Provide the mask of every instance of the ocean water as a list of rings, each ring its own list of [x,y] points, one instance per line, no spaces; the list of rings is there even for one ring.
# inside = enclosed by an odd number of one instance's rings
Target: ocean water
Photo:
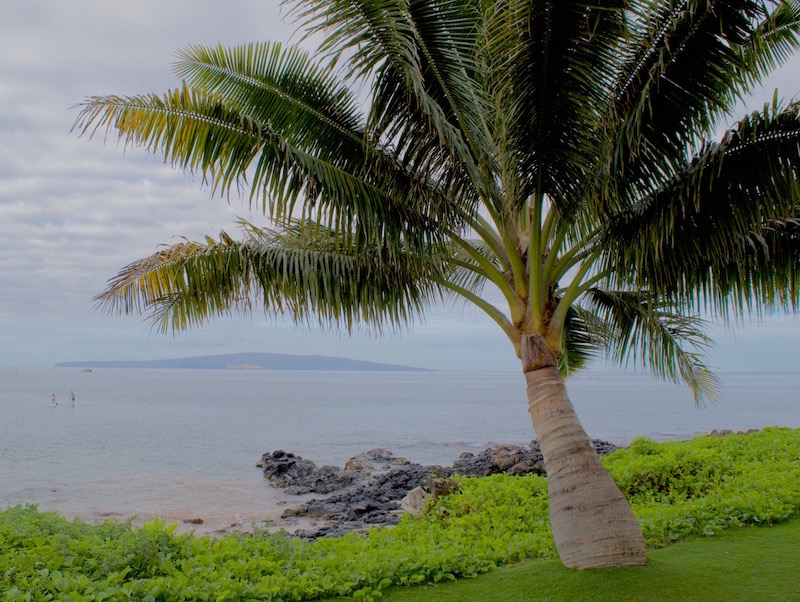
[[[463,451],[477,452],[494,443],[528,443],[533,436],[525,398],[523,376],[513,373],[404,373],[101,369],[90,372],[63,368],[0,368],[0,507],[28,503],[93,522],[133,516],[142,521],[160,517],[201,533],[277,520],[287,503],[298,500],[272,488],[255,465],[263,453],[283,448],[321,464],[343,465],[350,456],[380,446],[419,463],[449,465]],[[641,374],[589,373],[567,383],[569,394],[589,435],[624,445],[639,434],[659,439],[685,438],[714,429],[744,430],[772,425],[800,427],[800,373],[720,374],[722,387],[717,403],[697,409],[688,390]],[[187,526],[184,520],[202,518],[204,524]],[[51,407],[51,395],[55,394],[59,405]],[[70,391],[77,395],[74,408],[70,401]]]

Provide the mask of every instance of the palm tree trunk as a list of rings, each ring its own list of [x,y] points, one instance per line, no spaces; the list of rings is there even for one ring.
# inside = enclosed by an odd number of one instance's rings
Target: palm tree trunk
[[[564,384],[551,352],[539,335],[527,338],[522,350],[523,368],[526,378],[530,417],[543,454],[548,476],[550,519],[557,550],[564,565],[571,568],[582,568],[640,565],[646,562],[644,541],[640,527],[627,501],[602,465],[568,398]]]

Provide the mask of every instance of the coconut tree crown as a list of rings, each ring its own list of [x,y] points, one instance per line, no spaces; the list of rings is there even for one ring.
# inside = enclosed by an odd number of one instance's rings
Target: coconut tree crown
[[[257,307],[350,330],[361,324],[378,330],[403,326],[445,295],[456,295],[480,307],[499,325],[520,356],[523,336],[540,336],[566,375],[600,352],[620,363],[632,361],[670,379],[686,381],[699,396],[714,389],[700,352],[708,342],[698,310],[731,320],[752,311],[797,309],[800,256],[800,102],[776,100],[724,130],[737,104],[800,44],[800,9],[795,2],[636,1],[424,0],[297,0],[284,3],[320,48],[315,58],[298,49],[264,42],[234,49],[191,47],[179,52],[174,70],[185,84],[164,95],[89,97],[74,125],[82,135],[108,129],[129,144],[159,152],[174,166],[200,175],[216,193],[244,190],[271,222],[268,228],[243,223],[243,234],[172,245],[126,267],[97,299],[112,312],[151,312],[159,327],[181,329],[201,324],[214,315]]]

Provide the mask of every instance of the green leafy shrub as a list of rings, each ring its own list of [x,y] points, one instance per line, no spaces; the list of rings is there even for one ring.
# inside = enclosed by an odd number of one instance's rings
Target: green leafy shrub
[[[660,546],[691,534],[710,534],[736,526],[780,521],[797,514],[800,507],[800,431],[784,428],[768,428],[748,435],[704,436],[687,441],[660,443],[642,438],[635,440],[628,449],[619,451],[604,458],[604,464],[630,502],[642,526],[646,541],[651,546]]]
[[[161,520],[134,530],[129,523],[105,523],[96,527],[39,511],[33,506],[9,508],[0,513],[0,600],[300,600],[343,595],[371,601],[389,586],[443,581],[470,577],[520,559],[555,555],[547,511],[547,482],[544,477],[495,475],[484,478],[460,478],[461,493],[438,498],[420,518],[405,517],[394,529],[378,528],[310,543],[280,534],[230,535],[218,538],[177,535]],[[660,443],[640,437],[630,447],[603,458],[604,464],[630,500],[650,546],[661,546],[691,534],[708,534],[742,524],[777,522],[800,513],[800,430],[773,428],[744,436],[700,437],[691,441]]]

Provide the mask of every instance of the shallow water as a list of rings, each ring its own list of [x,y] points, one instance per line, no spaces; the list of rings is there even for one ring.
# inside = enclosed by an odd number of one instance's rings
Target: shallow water
[[[76,369],[0,369],[0,507],[27,503],[91,521],[136,515],[140,521],[160,516],[173,523],[202,517],[203,524],[182,527],[206,532],[278,518],[289,498],[270,486],[255,465],[263,453],[283,448],[322,464],[343,465],[352,454],[382,446],[416,462],[449,465],[462,451],[478,451],[494,443],[527,443],[533,436],[525,402],[523,376],[512,373],[399,373],[98,369],[89,373]],[[697,410],[687,389],[657,382],[647,375],[592,373],[567,383],[570,395],[589,435],[624,444],[641,434],[660,439],[681,438],[716,429],[744,430],[775,424],[800,428],[800,373],[721,374],[722,388],[718,403]],[[49,405],[53,392],[59,401],[57,408]],[[76,406],[70,407],[70,391],[76,393]]]

